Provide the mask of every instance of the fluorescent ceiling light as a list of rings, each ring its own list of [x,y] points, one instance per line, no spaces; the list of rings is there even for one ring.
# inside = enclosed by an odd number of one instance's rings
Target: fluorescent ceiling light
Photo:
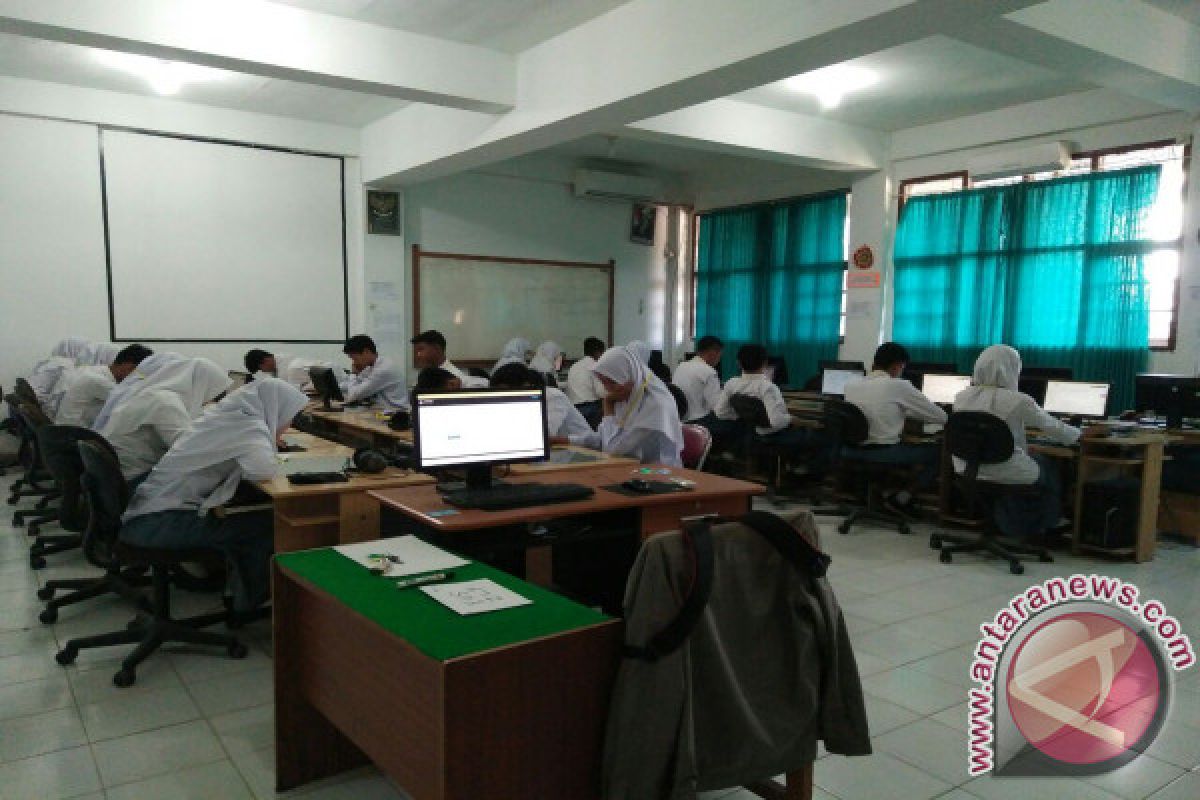
[[[225,80],[229,74],[222,70],[179,62],[168,61],[142,55],[110,51],[97,51],[96,56],[97,60],[104,65],[136,75],[146,80],[154,91],[163,95],[176,95],[185,84],[203,82]]]
[[[832,109],[839,106],[845,94],[872,86],[879,82],[879,76],[872,70],[847,64],[840,64],[826,67],[786,79],[783,83],[789,89],[815,96],[823,109]]]

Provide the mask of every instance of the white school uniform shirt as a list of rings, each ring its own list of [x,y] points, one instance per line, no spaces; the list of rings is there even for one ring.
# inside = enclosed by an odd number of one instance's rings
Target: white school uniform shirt
[[[593,430],[586,420],[563,391],[553,387],[546,387],[546,399],[549,435],[553,437],[565,437],[592,434]]]
[[[603,385],[595,375],[594,371],[597,361],[590,356],[585,356],[574,363],[568,371],[567,392],[569,398],[576,405],[600,401],[605,395]]]
[[[993,345],[983,351],[976,362],[971,386],[957,394],[953,407],[954,411],[984,411],[999,417],[1008,425],[1014,440],[1014,453],[1008,460],[999,464],[980,466],[978,479],[1005,484],[1032,484],[1039,478],[1039,467],[1027,452],[1026,427],[1038,427],[1050,438],[1064,445],[1074,444],[1082,433],[1079,429],[1062,422],[1041,409],[1033,398],[1016,390],[1021,369],[1021,360],[1016,350],[1005,345]],[[960,474],[966,469],[965,462],[954,457],[954,469]]]
[[[687,422],[702,418],[715,410],[721,394],[721,384],[716,370],[700,357],[696,357],[677,365],[672,380],[675,386],[682,390],[687,400]]]
[[[488,379],[472,376],[462,370],[455,365],[447,358],[440,366],[440,368],[449,372],[459,379],[464,388],[489,388],[489,383]]]
[[[847,382],[844,391],[845,401],[857,406],[868,420],[869,432],[865,444],[896,444],[900,442],[905,420],[909,417],[928,423],[945,424],[948,415],[907,380],[893,377],[883,370],[875,370],[865,377]]]
[[[343,386],[342,391],[347,402],[369,402],[373,405],[389,411],[409,409],[409,398],[403,370],[389,358],[379,355],[373,365],[367,367],[356,375],[351,375]]]
[[[109,366],[86,366],[75,369],[68,377],[68,384],[61,400],[54,420],[55,424],[87,427],[91,426],[116,385],[115,378]]]
[[[737,416],[729,399],[735,395],[744,395],[757,398],[762,400],[770,423],[769,427],[756,427],[756,432],[760,435],[768,435],[786,430],[791,426],[791,416],[779,388],[762,373],[744,374],[729,380],[725,385],[716,404],[715,411],[717,418],[724,420],[736,420]]]

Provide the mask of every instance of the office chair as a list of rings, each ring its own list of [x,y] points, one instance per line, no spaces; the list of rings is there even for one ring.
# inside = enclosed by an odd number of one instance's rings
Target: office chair
[[[780,503],[779,491],[782,487],[783,465],[786,459],[793,454],[794,448],[781,446],[758,434],[756,429],[760,427],[770,427],[770,421],[763,401],[759,398],[748,395],[735,394],[730,397],[730,403],[739,421],[746,430],[741,443],[743,467],[748,473],[753,455],[760,454],[768,456],[772,465],[769,478],[767,498],[773,503]]]
[[[42,461],[61,494],[58,510],[58,524],[69,533],[56,535],[38,535],[30,549],[31,568],[40,569],[46,565],[44,556],[67,551],[79,547],[82,541],[82,534],[87,522],[87,509],[80,485],[82,466],[78,454],[77,441],[103,439],[100,434],[83,427],[51,424],[35,429],[38,448]],[[34,525],[30,524],[30,532],[34,533]]]
[[[81,649],[137,643],[113,678],[114,685],[124,688],[135,683],[137,666],[166,642],[175,642],[224,647],[229,657],[245,658],[248,649],[235,636],[204,631],[199,628],[228,621],[229,613],[223,612],[176,620],[171,616],[170,593],[172,569],[185,562],[201,563],[214,569],[224,567],[224,558],[218,551],[205,548],[175,549],[134,546],[120,541],[121,516],[130,500],[130,492],[121,474],[118,461],[110,447],[95,441],[81,441],[78,446],[83,468],[82,484],[92,512],[89,532],[94,536],[97,552],[109,552],[119,562],[131,567],[142,567],[151,570],[152,610],[149,616],[140,615],[123,630],[69,640],[55,656],[58,663],[65,666],[73,662]]]
[[[698,425],[684,423],[682,429],[684,447],[680,458],[684,467],[698,471],[702,470],[712,445],[712,434],[708,429]]]
[[[853,511],[838,527],[838,531],[846,535],[857,522],[870,521],[895,526],[898,532],[906,535],[912,532],[906,519],[882,508],[882,490],[888,479],[912,469],[911,465],[877,461],[874,457],[884,446],[864,444],[869,434],[869,424],[861,409],[849,402],[828,398],[824,402],[824,422],[826,430],[836,444],[834,459],[838,466],[851,467],[855,475],[864,477],[866,484],[865,497],[866,505]]]
[[[666,387],[673,397],[675,401],[680,420],[686,419],[688,411],[688,404],[686,396],[682,390],[672,383],[666,382]]]
[[[994,522],[993,510],[996,501],[1007,496],[1032,495],[1040,493],[1040,488],[1034,485],[1002,484],[979,479],[978,474],[980,466],[1005,462],[1013,455],[1015,445],[1011,431],[1002,419],[986,412],[952,412],[945,428],[945,445],[953,456],[966,462],[964,473],[954,475],[953,485],[961,491],[972,511],[981,517],[984,528],[981,534],[938,532],[930,536],[930,547],[940,551],[939,561],[950,564],[954,553],[981,552],[990,553],[1008,561],[1011,573],[1019,575],[1025,571],[1019,556],[1037,556],[1042,563],[1053,562],[1047,548],[1002,540]]]
[[[9,417],[12,422],[19,441],[17,463],[23,470],[23,475],[11,484],[8,500],[9,505],[16,505],[21,498],[30,497],[43,498],[54,490],[51,486],[46,485],[50,480],[49,476],[36,458],[34,451],[34,432],[23,420],[20,409],[25,402],[15,392],[4,397],[9,409]]]
[[[51,425],[51,421],[38,406],[23,402],[17,408],[17,417],[19,422],[29,439],[28,455],[29,459],[29,474],[39,481],[53,478],[45,467],[37,436],[38,431]],[[40,496],[40,499],[33,509],[25,509],[14,512],[13,521],[14,528],[28,524],[28,534],[35,537],[39,535],[41,524],[58,520],[58,508],[50,508],[50,503],[61,497],[58,487],[51,484],[43,486],[39,483],[36,487],[21,491],[21,496]],[[31,555],[31,567],[39,568]],[[43,560],[40,566],[46,566]]]

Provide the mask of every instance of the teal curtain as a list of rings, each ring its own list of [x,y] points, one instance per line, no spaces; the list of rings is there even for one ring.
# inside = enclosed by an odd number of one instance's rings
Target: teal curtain
[[[706,213],[700,216],[697,259],[696,336],[717,335],[727,343],[722,366],[725,377],[739,374],[735,353],[743,343],[763,344],[770,354],[785,357],[792,383],[800,383],[816,371],[817,360],[837,358],[843,280],[845,268],[843,239],[848,195],[840,193]]]
[[[1144,271],[1145,256],[1156,246],[1147,238],[1146,221],[1157,191],[1160,167],[1153,166],[915,198],[906,202],[896,235],[893,339],[908,346],[915,360],[952,361],[968,373],[980,349],[999,341],[1017,347],[1027,365],[1072,367],[1076,379],[1111,382],[1110,413],[1132,406],[1134,374],[1145,369],[1148,357],[1148,293]]]

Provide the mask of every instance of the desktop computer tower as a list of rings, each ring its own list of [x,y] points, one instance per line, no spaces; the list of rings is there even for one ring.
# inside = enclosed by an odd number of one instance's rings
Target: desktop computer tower
[[[1119,548],[1135,546],[1138,519],[1138,510],[1141,486],[1139,481],[1131,478],[1115,478],[1087,482],[1083,488],[1082,516],[1079,526],[1081,541],[1094,546],[1108,548]]]

